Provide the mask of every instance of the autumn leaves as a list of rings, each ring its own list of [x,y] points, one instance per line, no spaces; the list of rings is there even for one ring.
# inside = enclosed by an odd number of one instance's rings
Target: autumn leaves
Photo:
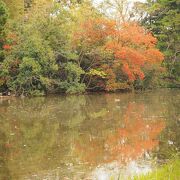
[[[120,84],[124,80],[127,82],[132,82],[139,78],[139,79],[143,80],[145,76],[144,73],[144,69],[153,65],[153,64],[158,65],[163,61],[164,57],[162,53],[156,48],[156,44],[157,40],[152,34],[136,23],[132,22],[124,23],[118,26],[115,21],[109,19],[103,18],[94,19],[92,18],[82,23],[79,32],[74,34],[74,39],[78,47],[80,42],[82,46],[86,46],[103,49],[104,53],[109,55],[111,57],[101,57],[99,63],[95,64],[95,68],[103,70],[106,74],[105,89],[109,91],[112,90],[118,89]]]

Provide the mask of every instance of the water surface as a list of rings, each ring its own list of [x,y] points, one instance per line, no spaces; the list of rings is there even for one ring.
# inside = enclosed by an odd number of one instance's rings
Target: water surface
[[[105,180],[113,177],[123,179],[136,174],[146,173],[152,170],[154,167],[164,163],[179,151],[180,143],[180,115],[179,111],[180,107],[180,90],[173,90],[164,89],[148,92],[144,92],[133,94],[98,94],[74,96],[57,96],[19,99],[21,98],[3,99],[0,100],[0,179],[4,180],[13,179],[51,180],[58,179],[78,179],[101,179]]]

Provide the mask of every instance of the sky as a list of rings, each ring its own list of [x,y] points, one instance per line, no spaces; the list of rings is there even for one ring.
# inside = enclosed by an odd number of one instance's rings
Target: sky
[[[129,2],[138,2],[136,1],[141,2],[145,2],[147,0],[129,0]],[[100,3],[104,0],[94,0],[95,3]]]
[[[134,3],[137,2],[145,2],[148,0],[127,0],[128,4],[127,6],[129,11],[131,8],[133,8]],[[116,15],[115,9],[108,8],[110,9],[106,9],[106,14],[109,16],[114,17],[115,13]],[[97,6],[102,2],[106,0],[93,0],[93,3],[95,7],[99,7]],[[124,16],[126,14],[126,16],[129,17],[128,12],[127,14],[125,12]],[[117,0],[121,2],[123,0]],[[111,1],[113,2],[114,0]]]

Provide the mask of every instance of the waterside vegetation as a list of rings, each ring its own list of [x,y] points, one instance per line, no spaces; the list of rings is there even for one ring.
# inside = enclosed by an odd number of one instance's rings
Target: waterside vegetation
[[[105,1],[97,7],[91,0],[74,0],[53,2],[50,0],[34,0],[30,1],[26,0],[23,4],[18,0],[12,4],[9,0],[0,0],[0,91],[1,95],[5,95],[9,94],[17,96],[37,96],[52,93],[69,93],[67,94],[81,93],[89,91],[104,91],[109,92],[122,91],[127,91],[135,89],[141,89],[161,87],[178,87],[180,67],[179,58],[179,38],[180,24],[178,0],[164,1],[159,0],[155,1],[150,0],[145,3],[136,2],[125,14],[124,10],[128,7],[128,1]],[[112,8],[116,9],[113,17],[107,14]]]

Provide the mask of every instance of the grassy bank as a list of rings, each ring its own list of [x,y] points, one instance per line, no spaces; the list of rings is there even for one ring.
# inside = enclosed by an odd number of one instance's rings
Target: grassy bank
[[[180,178],[180,159],[175,159],[177,160],[174,160],[163,166],[162,167],[155,170],[151,172],[146,175],[137,176],[132,179],[137,180],[179,180]]]

